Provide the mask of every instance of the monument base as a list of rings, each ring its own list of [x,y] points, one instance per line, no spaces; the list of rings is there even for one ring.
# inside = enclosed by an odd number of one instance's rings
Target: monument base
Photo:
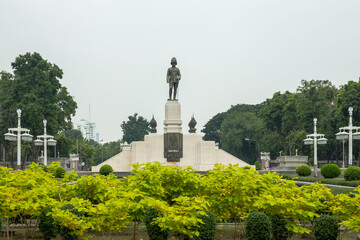
[[[164,129],[164,133],[181,133],[182,131],[181,109],[181,104],[177,101],[179,100],[168,100],[166,104],[165,105],[165,112]]]
[[[131,149],[127,149],[98,165],[92,167],[92,172],[98,172],[101,166],[105,164],[111,165],[116,172],[128,172],[132,170],[130,164],[141,163],[139,164],[157,161],[166,165],[185,167],[192,166],[197,171],[207,171],[213,169],[215,164],[221,164],[225,165],[232,164],[238,164],[240,167],[251,166],[243,161],[222,150],[217,148],[214,141],[203,141],[201,135],[194,133],[183,135],[183,158],[180,159],[180,162],[168,162],[163,153],[164,139],[164,134],[152,134],[146,135],[144,141],[140,141],[132,142]]]

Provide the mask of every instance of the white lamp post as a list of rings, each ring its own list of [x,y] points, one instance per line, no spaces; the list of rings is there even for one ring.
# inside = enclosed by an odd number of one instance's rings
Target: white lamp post
[[[353,139],[358,140],[356,139],[360,139],[360,132],[357,131],[360,129],[360,127],[354,126],[352,124],[352,120],[353,108],[351,107],[350,106],[348,110],[349,112],[349,125],[345,127],[339,128],[340,132],[336,134],[336,139],[339,140],[343,140],[343,144],[344,144],[344,140],[349,140],[349,147],[348,162],[349,166],[352,166],[352,162],[353,154],[352,156],[353,148]],[[356,131],[353,135],[353,130],[357,130]],[[344,160],[343,163],[343,167],[345,167],[344,164]]]
[[[21,162],[21,140],[28,141],[32,141],[33,136],[29,134],[30,130],[25,128],[21,128],[21,109],[17,109],[18,121],[18,127],[16,128],[9,128],[8,130],[9,132],[5,134],[4,133],[5,139],[5,140],[12,141],[17,141],[17,164],[18,168],[20,168]],[[18,134],[14,134],[15,131]]]
[[[306,139],[304,140],[303,140],[305,145],[314,145],[314,176],[316,177],[318,176],[317,171],[317,145],[320,144],[327,144],[327,140],[328,139],[324,138],[324,134],[318,134],[316,128],[317,122],[317,118],[315,118],[313,119],[314,123],[314,133],[312,134],[306,135]],[[319,136],[319,140],[318,138]]]
[[[56,143],[57,141],[53,139],[54,137],[50,135],[47,135],[46,129],[47,121],[48,120],[43,120],[44,126],[44,135],[41,135],[37,136],[37,138],[34,142],[35,145],[38,146],[44,146],[44,166],[48,165],[47,164],[47,146],[56,146]],[[45,140],[41,140],[42,137]]]

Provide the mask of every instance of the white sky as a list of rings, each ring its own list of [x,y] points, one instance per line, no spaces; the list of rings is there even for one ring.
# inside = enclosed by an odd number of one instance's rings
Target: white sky
[[[216,114],[227,110],[231,105],[260,103],[277,91],[295,91],[301,80],[327,79],[337,86],[345,84],[349,80],[358,80],[360,73],[360,0],[354,0],[225,0],[221,1],[201,0],[155,0],[149,1],[91,0],[0,0],[0,70],[12,71],[10,64],[18,55],[28,52],[37,52],[50,62],[58,65],[64,72],[62,83],[78,103],[77,115],[73,118],[74,123],[89,116],[89,104],[91,104],[91,120],[96,122],[100,138],[109,141],[121,138],[120,123],[136,112],[150,120],[153,113],[158,123],[158,132],[163,132],[164,106],[168,97],[168,86],[165,79],[167,69],[173,56],[177,58],[182,77],[179,87],[179,97],[182,107],[183,133],[187,133],[190,119],[193,113],[198,123],[198,133],[207,121]]]

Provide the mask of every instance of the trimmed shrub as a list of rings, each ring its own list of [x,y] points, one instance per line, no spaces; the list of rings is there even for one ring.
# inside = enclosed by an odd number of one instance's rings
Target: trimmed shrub
[[[61,167],[57,167],[59,168],[56,168],[55,173],[55,177],[58,178],[63,178],[66,172],[67,171],[63,168]]]
[[[58,225],[56,224],[51,216],[46,216],[46,214],[52,211],[51,208],[44,208],[41,212],[40,214],[38,227],[41,233],[43,234],[44,240],[49,240],[56,237],[58,232]]]
[[[360,180],[360,167],[352,166],[350,167],[349,167],[345,170],[343,176],[344,174],[344,179],[347,181]]]
[[[63,240],[76,240],[80,238],[74,234],[74,230],[71,229],[67,227],[63,226],[59,226],[58,233],[59,231],[59,234]],[[61,207],[62,210],[71,210],[69,211],[78,216],[84,215],[76,209],[73,205],[69,204],[66,204]]]
[[[256,240],[270,240],[271,227],[271,223],[269,218],[265,213],[259,212],[251,212],[246,220],[245,224],[245,228],[246,234],[247,239]]]
[[[261,165],[259,161],[256,161],[254,164],[256,168],[256,170],[261,170]]]
[[[194,228],[192,228],[192,230],[196,230],[199,232],[199,236],[193,236],[193,238],[191,238],[188,236],[184,236],[184,240],[192,240],[190,239],[199,240],[215,240],[216,226],[217,223],[216,220],[215,216],[210,212],[206,211],[206,214],[208,215],[202,215],[198,217],[202,220],[204,224],[200,224],[198,227]]]
[[[216,224],[217,224],[215,216],[210,212],[207,211],[206,214],[208,215],[202,215],[199,217],[204,223],[205,224],[200,224],[198,228],[196,230],[200,232],[199,236],[196,236],[192,239],[205,240],[214,240],[215,238],[216,228]]]
[[[110,174],[111,173],[113,173],[113,169],[110,165],[106,164],[102,166],[101,167],[99,171],[100,174],[106,176]]]
[[[338,222],[336,217],[328,215],[321,215],[320,217],[315,219],[313,225],[314,232],[315,238],[317,240],[335,240],[337,239],[338,231]]]
[[[168,238],[169,232],[168,230],[163,230],[157,225],[153,223],[152,224],[153,219],[157,217],[158,215],[158,213],[156,209],[152,208],[148,208],[145,214],[145,218],[144,220],[149,238],[151,239],[149,240],[165,240]]]
[[[313,173],[312,172],[311,168],[307,165],[303,164],[305,165],[301,165],[296,168],[296,173],[300,176],[309,176]]]
[[[325,164],[321,169],[320,171],[321,175],[325,178],[335,178],[340,176],[341,174],[341,170],[339,166],[335,164]]]
[[[286,228],[286,223],[283,217],[280,216],[282,215],[270,215],[269,218],[271,222],[271,228],[272,238],[270,239],[277,240],[285,240],[291,237],[292,233]]]

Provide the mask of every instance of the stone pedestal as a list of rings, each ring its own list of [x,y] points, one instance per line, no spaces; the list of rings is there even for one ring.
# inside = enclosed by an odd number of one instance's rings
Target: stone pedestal
[[[166,104],[165,105],[165,112],[164,129],[164,133],[181,133],[182,131],[181,109],[181,107],[180,103],[176,100],[168,100]]]

